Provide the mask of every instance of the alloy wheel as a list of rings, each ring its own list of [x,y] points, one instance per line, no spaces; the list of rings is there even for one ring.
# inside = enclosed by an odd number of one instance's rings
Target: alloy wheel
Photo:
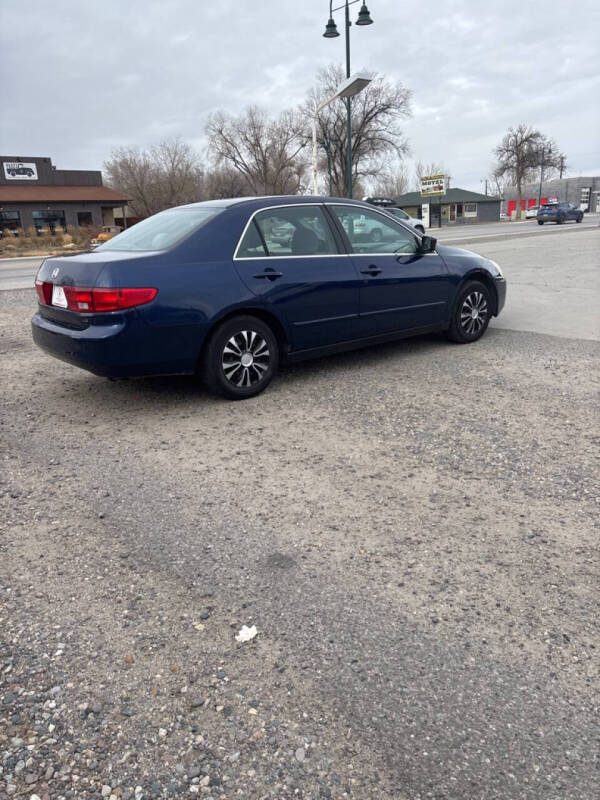
[[[466,296],[461,309],[460,320],[461,326],[465,333],[469,335],[477,334],[482,329],[486,322],[488,317],[488,305],[485,297],[482,292],[474,291]]]
[[[259,383],[269,368],[271,357],[268,345],[265,339],[255,331],[249,330],[241,330],[230,337],[226,343],[222,353],[222,369],[226,379],[236,387],[249,387]]]

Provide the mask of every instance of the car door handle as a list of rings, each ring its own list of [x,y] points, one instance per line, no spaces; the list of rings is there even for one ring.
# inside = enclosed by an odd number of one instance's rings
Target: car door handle
[[[283,276],[283,274],[274,270],[270,268],[266,268],[262,273],[255,274],[253,277],[256,279],[268,279],[273,281]]]
[[[366,274],[368,275],[375,276],[379,275],[382,271],[383,270],[375,265],[369,265],[366,269],[362,270],[361,271],[362,274]]]

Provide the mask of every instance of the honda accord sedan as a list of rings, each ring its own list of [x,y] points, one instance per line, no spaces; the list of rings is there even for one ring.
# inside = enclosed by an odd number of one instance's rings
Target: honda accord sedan
[[[280,364],[400,338],[439,331],[458,343],[472,343],[484,334],[492,317],[501,313],[507,286],[497,263],[465,250],[441,245],[367,203],[339,198],[279,196],[208,201],[169,209],[136,224],[89,253],[45,259],[35,280],[39,304],[32,321],[33,340],[51,355],[104,377],[199,374],[210,390],[233,399],[253,397],[267,387]],[[377,242],[364,233],[365,223],[379,226],[385,235]]]

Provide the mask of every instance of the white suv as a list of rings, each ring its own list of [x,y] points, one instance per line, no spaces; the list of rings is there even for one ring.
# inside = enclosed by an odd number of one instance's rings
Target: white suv
[[[400,208],[388,207],[383,209],[388,213],[399,219],[406,224],[409,225],[417,231],[421,235],[425,235],[425,229],[422,220],[416,219],[410,216]]]
[[[371,203],[378,211],[382,211],[390,215],[411,227],[421,236],[425,234],[425,229],[422,220],[416,219],[410,216],[400,208]],[[367,220],[364,217],[354,220],[354,228],[355,232],[366,236],[372,241],[381,241],[382,235],[382,229],[377,227],[376,223],[372,220]]]

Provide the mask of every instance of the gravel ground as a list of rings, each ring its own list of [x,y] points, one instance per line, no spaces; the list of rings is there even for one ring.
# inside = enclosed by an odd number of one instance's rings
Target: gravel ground
[[[102,380],[46,356],[33,347],[28,328],[33,292],[0,293],[0,798],[71,798],[353,798],[361,800],[589,800],[597,793],[599,772],[598,487],[597,343],[492,328],[479,344],[460,348],[430,336],[287,368],[261,398],[232,404],[207,396],[192,379]],[[257,625],[257,638],[241,644],[234,637],[243,625]]]

